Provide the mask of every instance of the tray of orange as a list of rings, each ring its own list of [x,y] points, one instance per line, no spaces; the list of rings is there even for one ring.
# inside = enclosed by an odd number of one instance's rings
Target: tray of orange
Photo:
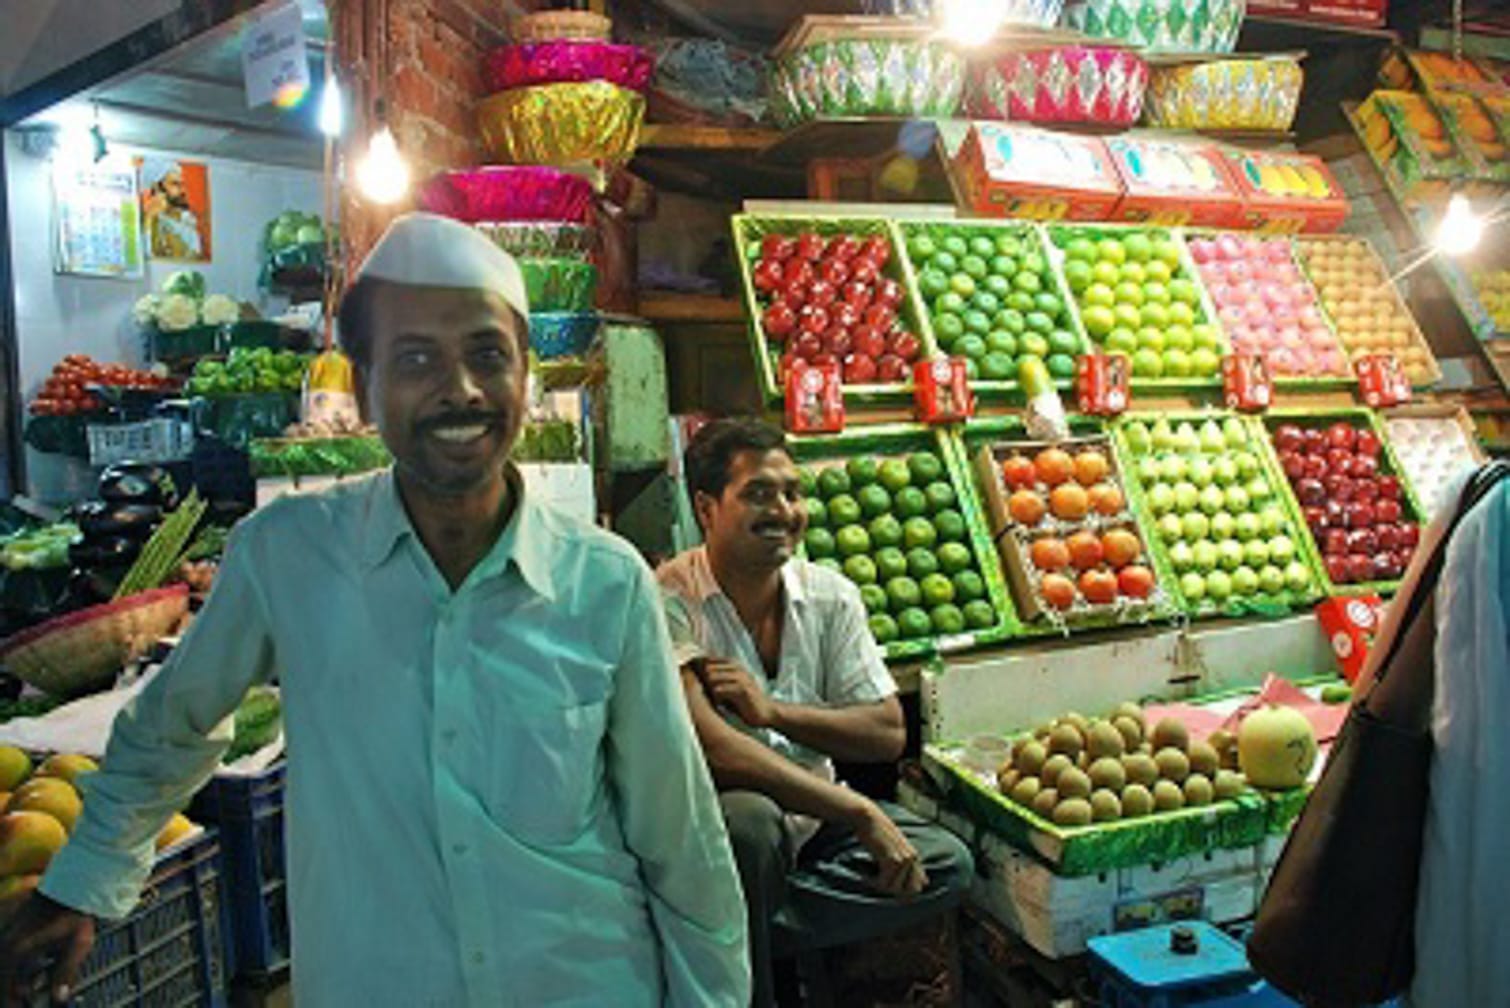
[[[1115,450],[1099,419],[1078,418],[1069,439],[1052,443],[1030,438],[1018,418],[991,418],[969,423],[961,433],[960,449],[973,479],[1020,616],[1029,632],[1052,633],[1146,622],[1174,615],[1174,604],[1147,552],[1146,533],[1130,504]]]

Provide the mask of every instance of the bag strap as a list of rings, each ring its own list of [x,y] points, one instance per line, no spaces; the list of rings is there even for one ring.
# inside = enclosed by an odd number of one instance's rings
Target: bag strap
[[[1412,594],[1407,601],[1406,611],[1399,624],[1384,658],[1378,665],[1369,694],[1384,680],[1399,648],[1408,635],[1408,631],[1434,592],[1442,570],[1448,545],[1453,533],[1466,515],[1476,507],[1500,481],[1510,475],[1510,462],[1497,460],[1479,468],[1466,483],[1460,495],[1456,509],[1441,537],[1437,542]]]

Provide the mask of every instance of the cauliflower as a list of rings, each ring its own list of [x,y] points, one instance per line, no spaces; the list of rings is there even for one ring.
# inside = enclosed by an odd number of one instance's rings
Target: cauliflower
[[[133,321],[139,328],[149,328],[154,326],[160,301],[159,297],[154,294],[149,294],[142,297],[135,302],[131,312]]]
[[[170,294],[161,298],[155,313],[157,327],[163,332],[173,332],[187,330],[199,322],[198,306],[193,298],[182,294]]]
[[[205,299],[201,307],[201,317],[203,322],[208,325],[219,325],[231,323],[237,321],[240,316],[240,306],[234,299],[222,294],[213,294]]]

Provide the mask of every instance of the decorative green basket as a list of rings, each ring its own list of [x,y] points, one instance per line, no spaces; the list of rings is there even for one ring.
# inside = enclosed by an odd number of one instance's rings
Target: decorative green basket
[[[815,119],[871,117],[944,118],[955,115],[963,94],[967,63],[961,54],[943,44],[904,39],[839,39],[806,46],[781,56],[771,72],[770,87],[773,114],[784,128]]]
[[[933,654],[958,652],[1016,637],[1021,629],[971,482],[958,464],[958,449],[950,445],[951,433],[914,424],[891,424],[835,435],[788,437],[788,447],[816,486],[809,499],[823,499],[825,512],[842,493],[822,497],[825,471],[837,469],[850,481],[846,466],[856,458],[871,457],[879,462],[908,459],[913,454],[932,453],[942,466],[928,485],[947,484],[952,503],[936,507],[930,500],[926,516],[921,512],[911,517],[925,517],[938,540],[918,546],[930,553],[948,543],[963,543],[970,552],[970,564],[963,570],[974,571],[981,581],[979,597],[990,604],[994,620],[989,624],[951,632],[934,630],[883,642],[888,660],[920,658]],[[882,511],[866,508],[866,515],[853,522],[840,522],[829,512],[830,526],[866,527],[866,557],[883,551],[869,536],[878,518],[890,514],[902,523],[902,487],[883,471],[876,475],[875,486],[894,485],[896,498]],[[957,535],[938,533],[939,513],[952,508],[959,513]],[[902,610],[923,608],[921,600],[908,604],[898,596],[891,598],[886,609],[872,606],[873,615],[895,609],[899,624]],[[922,480],[916,469],[906,466],[909,487]],[[832,536],[838,544],[836,557],[843,553],[844,527]],[[855,503],[865,505],[863,491],[855,487]],[[855,581],[851,572],[839,566],[840,571]],[[904,542],[892,544],[903,552]],[[873,584],[884,585],[878,574]],[[881,567],[872,557],[871,566]],[[861,555],[853,551],[849,560]],[[916,578],[920,585],[926,574]]]
[[[592,309],[598,282],[598,269],[590,263],[566,258],[520,259],[520,266],[525,282],[531,312],[586,312]]]
[[[1094,38],[1113,39],[1157,53],[1227,53],[1233,51],[1246,11],[1246,0],[1068,0],[1060,19],[1060,25]]]

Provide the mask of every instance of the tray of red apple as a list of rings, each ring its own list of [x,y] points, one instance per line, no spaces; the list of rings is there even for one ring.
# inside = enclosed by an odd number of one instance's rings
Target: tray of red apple
[[[1423,511],[1378,419],[1368,410],[1353,409],[1316,413],[1275,412],[1264,419],[1279,466],[1286,476],[1296,508],[1310,531],[1322,561],[1331,594],[1385,593],[1395,589],[1419,542]]]

